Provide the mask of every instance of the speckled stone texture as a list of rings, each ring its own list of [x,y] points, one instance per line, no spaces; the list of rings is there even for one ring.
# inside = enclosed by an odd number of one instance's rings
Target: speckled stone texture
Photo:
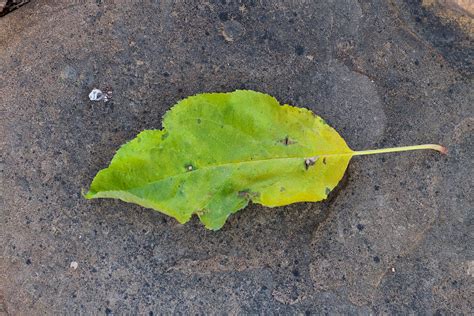
[[[0,201],[0,314],[151,314],[346,313],[409,313],[470,314],[473,309],[474,282],[473,175],[473,34],[412,1],[208,1],[204,2],[133,1],[43,1],[31,2],[0,19],[1,192]],[[144,129],[160,128],[162,114],[181,98],[201,92],[230,91],[240,88],[254,89],[274,95],[278,100],[312,109],[334,126],[354,149],[437,142],[449,147],[448,157],[434,152],[416,152],[354,158],[340,187],[324,203],[302,203],[273,209],[252,205],[232,217],[220,232],[206,231],[196,219],[184,226],[157,212],[114,200],[85,200],[80,196],[98,170],[106,166],[119,146]],[[90,102],[87,95],[94,88],[111,89],[113,98],[107,102]]]
[[[29,2],[31,0],[0,0],[0,17],[16,9]]]

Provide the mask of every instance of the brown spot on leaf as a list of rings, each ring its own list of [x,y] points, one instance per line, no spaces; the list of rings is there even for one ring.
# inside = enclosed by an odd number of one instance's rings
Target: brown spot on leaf
[[[326,157],[324,157],[323,160],[323,164],[326,164]]]
[[[243,190],[238,192],[238,196],[242,197],[248,200],[252,199],[253,198],[258,197],[260,195],[259,192],[252,192],[248,190]]]
[[[283,139],[279,141],[286,146],[291,145],[296,143],[296,141],[290,139],[289,136],[287,136]]]

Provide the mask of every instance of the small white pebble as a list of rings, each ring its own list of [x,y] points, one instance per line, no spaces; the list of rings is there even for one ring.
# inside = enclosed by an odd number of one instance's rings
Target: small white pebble
[[[100,101],[106,97],[104,93],[100,90],[95,88],[90,92],[89,97],[89,99],[92,101]]]
[[[76,261],[72,261],[70,264],[70,268],[74,269],[75,271],[78,267],[78,263]]]
[[[395,268],[392,267],[391,270],[393,272],[395,272]]]

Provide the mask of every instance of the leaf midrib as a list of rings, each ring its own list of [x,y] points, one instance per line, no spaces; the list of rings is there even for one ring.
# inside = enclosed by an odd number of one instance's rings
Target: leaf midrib
[[[167,176],[145,184],[135,187],[129,188],[120,191],[129,191],[145,187],[165,180],[171,178],[186,175],[186,174],[205,170],[219,168],[231,165],[238,164],[245,164],[260,163],[268,161],[283,160],[301,160],[303,161],[311,157],[326,157],[349,156],[353,156],[353,151],[348,153],[334,154],[322,154],[311,156],[286,157],[272,158],[253,160],[247,160],[236,162],[230,162],[221,164],[211,165],[207,165],[203,167],[190,171],[186,171],[172,175]],[[106,191],[100,191],[98,192],[116,191],[118,190],[108,190]]]

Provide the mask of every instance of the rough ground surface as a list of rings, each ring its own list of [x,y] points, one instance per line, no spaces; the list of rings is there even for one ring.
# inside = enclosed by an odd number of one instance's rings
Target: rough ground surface
[[[100,3],[36,0],[0,19],[1,192],[0,267],[0,314],[76,313],[89,314],[150,313],[325,313],[471,313],[474,292],[473,179],[473,36],[412,1],[225,1],[193,3],[159,1]],[[311,108],[335,127],[354,149],[436,142],[449,146],[448,157],[431,151],[355,158],[339,190],[325,203],[304,203],[272,209],[253,205],[233,216],[220,232],[208,232],[195,220],[185,227],[157,212],[112,200],[85,201],[79,192],[88,185],[97,171],[107,165],[117,147],[146,128],[160,128],[161,116],[180,98],[204,91],[231,91],[237,88],[248,88],[270,93],[281,101]],[[93,103],[87,97],[93,87],[113,89],[113,101]]]
[[[29,0],[0,0],[0,17],[16,9],[29,2]]]

